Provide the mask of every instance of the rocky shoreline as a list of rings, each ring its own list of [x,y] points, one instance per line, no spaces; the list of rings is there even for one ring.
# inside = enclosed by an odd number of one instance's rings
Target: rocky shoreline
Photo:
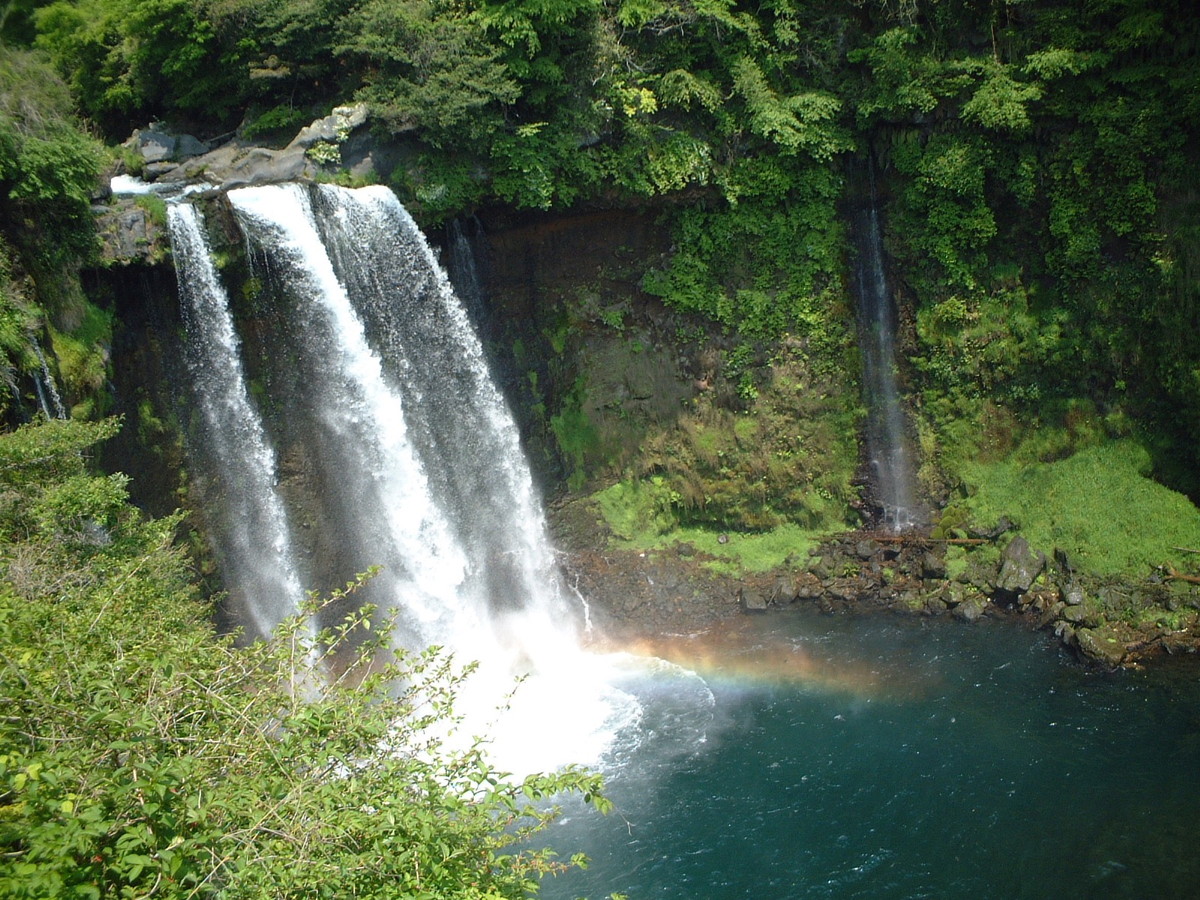
[[[1133,668],[1173,655],[1196,653],[1200,648],[1200,593],[1193,584],[1175,585],[1165,574],[1138,584],[1098,581],[1076,573],[1062,553],[1053,558],[1030,547],[1023,537],[1001,534],[968,550],[966,565],[946,561],[950,543],[915,535],[902,537],[868,532],[849,532],[829,538],[797,565],[738,578],[712,571],[713,559],[681,543],[665,549],[565,549],[563,564],[569,583],[587,602],[592,623],[609,635],[624,638],[700,632],[736,615],[769,614],[806,604],[831,614],[884,612],[912,616],[950,616],[969,624],[988,618],[1051,633],[1085,663],[1105,669]],[[561,508],[552,513],[552,527],[561,546],[580,548],[580,535]]]

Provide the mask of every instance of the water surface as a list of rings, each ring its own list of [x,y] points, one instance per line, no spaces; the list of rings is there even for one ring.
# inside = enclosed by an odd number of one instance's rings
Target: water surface
[[[592,859],[590,870],[549,880],[542,887],[546,898],[605,897],[616,891],[637,898],[1195,897],[1200,895],[1200,865],[1191,842],[1200,802],[1200,679],[1194,666],[1150,673],[1098,674],[1079,667],[1050,641],[1006,625],[794,614],[741,618],[722,633],[663,642],[644,649],[694,671],[700,678],[647,678],[634,688],[646,706],[642,724],[608,762],[609,788],[618,810],[607,818],[572,806],[550,837],[564,854],[583,849]]]

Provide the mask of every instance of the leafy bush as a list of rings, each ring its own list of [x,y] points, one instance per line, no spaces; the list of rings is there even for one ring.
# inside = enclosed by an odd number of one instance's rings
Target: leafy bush
[[[184,0],[57,0],[37,10],[34,17],[38,27],[37,45],[49,53],[70,84],[84,112],[116,134],[126,129],[126,121],[178,110],[218,119],[244,97],[244,71],[241,58],[221,59],[221,46],[212,22],[205,16],[204,5]]]
[[[92,250],[93,237],[88,208],[105,154],[99,143],[85,133],[73,114],[73,103],[65,85],[37,54],[0,47],[0,223],[28,270],[50,270]]]
[[[251,139],[264,136],[284,135],[289,139],[303,126],[313,119],[312,112],[286,104],[279,104],[259,113],[247,124],[242,129],[243,136]]]
[[[124,503],[124,479],[89,476],[82,454],[116,427],[114,423],[55,422],[0,436],[0,689],[6,708],[0,723],[0,895],[13,898],[77,897],[268,898],[311,896],[486,898],[524,898],[536,891],[539,876],[568,866],[527,844],[556,814],[546,801],[560,791],[575,791],[605,809],[598,777],[574,769],[516,781],[490,768],[479,739],[456,742],[453,697],[464,673],[436,649],[418,655],[392,654],[388,636],[369,608],[354,609],[355,582],[282,625],[272,640],[241,648],[213,634],[208,607],[197,600],[188,558],[172,541],[180,516],[147,523]],[[322,608],[352,609],[323,631],[310,624]]]
[[[765,161],[745,163],[723,176],[732,203],[711,208],[699,207],[679,211],[675,221],[674,233],[677,249],[666,269],[648,272],[643,287],[677,309],[698,313],[749,339],[777,340],[786,333],[805,336],[816,346],[832,351],[845,340],[845,323],[836,321],[838,285],[842,264],[841,243],[846,235],[836,207],[841,187],[833,173],[822,167]]]

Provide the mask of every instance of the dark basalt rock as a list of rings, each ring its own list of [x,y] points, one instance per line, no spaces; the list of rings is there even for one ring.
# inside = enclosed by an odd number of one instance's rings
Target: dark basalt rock
[[[169,253],[169,239],[165,227],[132,198],[122,198],[106,206],[95,209],[97,233],[101,236],[101,258],[108,263],[124,264],[139,262],[154,264],[165,260]]]
[[[303,128],[287,146],[281,149],[267,148],[237,137],[213,148],[189,135],[174,135],[156,127],[135,132],[125,144],[139,153],[146,164],[142,177],[164,185],[208,184],[223,190],[239,186],[278,183],[316,178],[327,162],[342,166],[341,148],[353,146],[355,175],[367,175],[373,151],[357,133],[367,121],[367,107],[363,104],[334,108],[332,113]]]
[[[1105,628],[1077,628],[1074,633],[1080,651],[1089,658],[1111,668],[1116,668],[1122,665],[1127,656],[1126,642],[1115,631]]]
[[[151,125],[144,129],[136,130],[123,146],[136,152],[146,164],[177,163],[207,153],[211,148],[209,144],[187,134],[173,134],[164,129]]]
[[[797,600],[804,601],[815,600],[822,596],[824,589],[821,579],[812,572],[805,572],[797,575],[793,584],[794,595]]]
[[[857,578],[849,577],[831,579],[825,586],[825,593],[833,599],[845,603],[857,601],[863,594],[862,587]]]
[[[973,596],[966,599],[955,607],[952,612],[955,617],[966,622],[974,622],[983,616],[985,612],[987,604],[985,600],[977,596]]]
[[[856,542],[854,547],[854,551],[858,558],[864,561],[871,560],[879,550],[879,544],[873,540],[867,539]]]
[[[767,594],[750,586],[739,591],[739,598],[743,609],[748,612],[765,612],[771,604]]]
[[[921,577],[927,579],[945,579],[947,571],[944,559],[930,551],[923,554],[921,560]]]
[[[973,538],[979,538],[987,540],[995,540],[1014,527],[1012,522],[1006,517],[1002,516],[998,521],[996,525],[991,528],[985,529],[972,529],[968,530],[968,534]]]
[[[769,587],[768,594],[768,600],[771,605],[778,606],[785,606],[794,602],[797,596],[793,579],[781,574],[775,578]]]
[[[1003,553],[1002,560],[995,586],[996,592],[1003,598],[1014,600],[1020,595],[1028,591],[1046,566],[1046,555],[1040,551],[1032,551],[1024,537],[1017,536],[1013,539]]]
[[[1086,623],[1089,618],[1087,611],[1081,606],[1064,606],[1059,612],[1060,618],[1064,621],[1077,625]]]

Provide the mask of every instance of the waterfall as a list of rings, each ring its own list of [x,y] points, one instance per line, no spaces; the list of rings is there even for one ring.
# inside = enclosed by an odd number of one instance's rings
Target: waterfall
[[[30,336],[30,344],[40,364],[41,374],[40,379],[35,375],[34,380],[40,406],[44,416],[48,419],[53,418],[64,419],[68,417],[56,384],[41,346],[36,337]],[[46,402],[48,393],[50,402]]]
[[[33,379],[38,401],[39,408],[46,419],[54,418],[51,412],[44,388],[42,378],[35,374]]]
[[[218,487],[212,504],[216,509],[208,530],[232,596],[260,635],[268,634],[282,619],[297,612],[304,595],[292,553],[285,510],[275,488],[277,478],[275,458],[258,414],[250,400],[241,359],[241,346],[229,311],[227,295],[219,282],[196,209],[188,204],[168,207],[168,224],[185,325],[186,361],[199,409],[204,461]]]
[[[566,615],[531,478],[518,443],[515,425],[489,376],[480,345],[465,314],[417,227],[391,192],[382,187],[350,191],[328,186],[312,189],[291,185],[234,190],[229,197],[256,259],[285,295],[299,352],[296,360],[314,419],[310,436],[336,510],[334,518],[342,540],[364,549],[357,564],[383,566],[375,594],[386,593],[412,643],[440,643],[478,656],[471,634],[492,640],[480,627],[532,608]]]
[[[475,216],[466,223],[458,218],[451,220],[446,229],[447,273],[457,295],[463,302],[473,322],[480,328],[485,324],[487,314],[482,277],[477,262],[476,244],[481,242],[483,231],[482,225]]]
[[[904,413],[900,403],[895,356],[895,312],[885,274],[881,229],[872,190],[871,202],[860,218],[857,276],[860,346],[863,365],[863,386],[868,415],[865,437],[870,466],[870,479],[883,527],[898,533],[919,524],[922,514],[915,498],[915,470],[908,444]]]
[[[411,650],[437,644],[480,667],[459,698],[459,710],[482,731],[506,707],[492,750],[498,765],[510,771],[543,771],[567,762],[596,763],[623,727],[641,714],[637,699],[616,684],[611,661],[580,648],[581,606],[561,582],[539,502],[512,416],[495,385],[471,322],[420,230],[391,192],[381,186],[350,191],[332,186],[273,185],[232,190],[227,196],[247,246],[257,291],[253,312],[262,382],[271,412],[265,429],[310,487],[290,486],[286,506],[307,529],[305,557],[313,587],[334,588],[372,565],[381,570],[355,599],[365,599],[395,617],[397,643]],[[239,464],[258,471],[239,494],[247,506],[233,511],[251,548],[269,533],[282,550],[287,533],[270,446],[247,398],[239,361],[239,346],[223,302],[224,320],[197,349],[218,345],[223,359],[198,360],[191,368],[206,416],[223,419],[204,432],[216,458],[227,444]],[[172,208],[172,233],[188,310],[202,298],[223,298],[192,207]],[[232,582],[254,577],[238,554],[229,552]],[[301,577],[282,552],[269,555],[295,581]],[[255,616],[268,620],[288,610],[255,605]],[[509,700],[518,677],[525,680]]]

